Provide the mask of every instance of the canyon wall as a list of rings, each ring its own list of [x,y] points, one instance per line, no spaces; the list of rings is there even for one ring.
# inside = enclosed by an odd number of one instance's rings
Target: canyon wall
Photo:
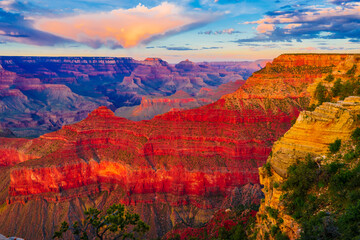
[[[308,88],[316,79],[325,77],[334,67],[332,58],[338,59],[338,55],[281,55],[263,69],[255,73],[236,92],[224,96],[214,103],[195,109],[183,111],[174,111],[146,120],[135,122],[115,116],[113,112],[106,107],[101,107],[90,113],[86,119],[35,139],[16,139],[4,138],[0,139],[1,166],[0,170],[2,178],[0,220],[13,219],[0,228],[1,233],[34,239],[49,238],[61,220],[73,221],[82,217],[82,209],[90,206],[103,208],[115,202],[121,202],[141,214],[143,219],[151,225],[150,237],[161,236],[179,222],[184,221],[193,226],[206,222],[212,215],[236,189],[242,189],[243,185],[250,183],[259,184],[258,168],[264,164],[271,151],[273,143],[291,127],[291,121],[297,118],[301,110],[308,106],[311,98]],[[186,61],[176,68],[186,71],[191,63]],[[31,219],[31,226],[21,218],[26,215]],[[349,55],[341,55],[341,59],[347,59]]]
[[[285,193],[279,186],[287,180],[287,172],[289,167],[299,161],[305,161],[307,156],[314,158],[321,164],[326,155],[329,153],[329,145],[338,139],[345,141],[349,139],[352,132],[359,126],[360,98],[355,96],[351,96],[343,100],[335,102],[326,102],[319,106],[313,111],[306,111],[302,112],[296,121],[295,125],[282,137],[273,145],[272,152],[267,161],[267,165],[259,168],[260,182],[264,187],[265,198],[261,204],[260,209],[257,215],[257,224],[256,228],[258,232],[257,239],[262,239],[266,238],[275,239],[275,237],[270,234],[272,227],[276,226],[291,239],[297,239],[300,237],[301,229],[300,225],[290,216],[286,214],[284,204],[280,197]],[[349,74],[349,70],[355,65],[360,64],[360,55],[325,55],[320,59],[307,59],[301,56],[296,62],[302,63],[307,62],[324,66],[329,64],[333,65],[331,73],[335,79],[341,78],[344,83],[349,82],[358,81],[354,78],[359,75],[359,71]],[[315,92],[316,86],[321,83],[327,88],[331,89],[335,83],[327,81],[322,78],[317,78],[312,85],[309,85],[308,90],[312,97],[310,101],[314,104],[318,102]],[[294,66],[291,60],[285,61],[284,65]],[[272,213],[276,211],[278,214],[275,219]],[[337,100],[338,96],[329,96]],[[280,224],[279,219],[283,220]]]

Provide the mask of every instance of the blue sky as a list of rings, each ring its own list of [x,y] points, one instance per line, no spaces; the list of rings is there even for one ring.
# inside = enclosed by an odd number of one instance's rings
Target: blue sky
[[[141,1],[109,0],[63,0],[59,1],[37,0],[20,1],[16,0],[1,0],[0,5],[0,55],[81,56],[127,56],[142,60],[147,57],[160,57],[170,62],[176,62],[186,59],[197,61],[224,61],[272,58],[282,53],[299,52],[359,52],[360,40],[360,1],[352,0],[319,0],[315,1],[289,0],[285,1],[281,0],[254,1],[246,0],[189,0],[177,1],[145,0]]]

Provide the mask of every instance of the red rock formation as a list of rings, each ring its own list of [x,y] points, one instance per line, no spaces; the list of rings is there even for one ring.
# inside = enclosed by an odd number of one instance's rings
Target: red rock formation
[[[182,90],[177,91],[176,93],[170,96],[166,97],[143,97],[139,106],[133,107],[125,107],[117,109],[115,113],[118,116],[124,117],[130,120],[135,120],[135,121],[152,119],[154,116],[166,113],[170,111],[177,111],[195,108],[208,104],[212,103],[219,99],[222,95],[228,94],[236,90],[246,82],[243,80],[238,80],[238,81],[226,83],[221,85],[215,89],[205,88],[201,88],[198,93],[194,97]]]
[[[84,118],[94,109],[102,105],[108,106],[112,109],[121,108],[116,112],[123,117],[129,117],[136,120],[151,119],[154,115],[164,113],[172,109],[193,108],[215,101],[220,97],[220,92],[211,97],[211,101],[200,99],[190,103],[183,104],[175,101],[172,106],[165,107],[161,104],[153,104],[150,111],[143,108],[134,115],[129,107],[139,105],[142,99],[166,98],[178,91],[184,91],[195,97],[201,89],[208,88],[216,91],[216,87],[222,84],[235,81],[243,78],[243,72],[229,71],[219,66],[213,66],[204,63],[200,64],[188,62],[194,67],[191,72],[179,69],[158,58],[149,58],[139,62],[130,58],[96,57],[16,57],[0,56],[1,67],[0,72],[0,122],[4,127],[9,128],[21,137],[36,137],[42,134],[60,129],[64,125],[74,123]],[[252,72],[261,68],[253,68],[249,66],[248,72]],[[236,89],[229,89],[223,94],[230,93]]]
[[[322,60],[323,55],[306,55],[310,63],[320,63],[314,66],[302,65],[296,61],[297,55],[282,55],[276,61],[252,76],[237,92],[225,96],[215,103],[191,110],[172,112],[158,116],[149,121],[134,122],[126,119],[117,117],[107,107],[100,107],[81,122],[67,126],[56,132],[47,134],[32,140],[20,140],[2,139],[0,146],[1,152],[17,151],[30,159],[15,157],[13,161],[2,161],[4,166],[22,161],[15,165],[7,172],[10,176],[8,190],[6,197],[9,204],[0,214],[0,222],[6,214],[14,216],[14,208],[19,206],[19,202],[29,206],[38,201],[60,202],[64,208],[70,209],[66,202],[77,201],[76,210],[82,201],[89,202],[96,195],[96,203],[101,207],[112,202],[123,202],[134,206],[152,226],[152,236],[161,235],[178,221],[178,217],[168,218],[174,210],[188,205],[196,207],[203,215],[206,210],[209,214],[222,205],[222,201],[232,194],[234,189],[248,183],[258,183],[258,167],[264,163],[270,153],[272,144],[290,128],[290,123],[309,102],[309,95],[306,90],[316,77],[327,74],[332,65],[331,56],[325,65]],[[22,230],[11,228],[13,233],[19,236],[29,236]],[[167,210],[159,210],[159,204],[165,204]],[[48,227],[44,234],[53,231],[54,227]],[[291,59],[297,63],[290,64],[287,59]],[[62,218],[71,215],[68,211]],[[181,209],[184,214],[190,210]],[[45,236],[39,233],[35,236]]]

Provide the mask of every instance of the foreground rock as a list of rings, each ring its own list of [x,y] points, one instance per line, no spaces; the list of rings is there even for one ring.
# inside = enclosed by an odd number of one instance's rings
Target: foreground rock
[[[269,232],[272,226],[277,224],[277,222],[266,209],[271,208],[279,211],[278,218],[285,220],[279,226],[281,231],[292,239],[299,239],[301,230],[299,224],[290,216],[285,213],[285,209],[281,202],[280,197],[284,192],[280,189],[273,186],[280,184],[286,180],[288,167],[298,161],[305,160],[307,155],[321,159],[329,152],[329,144],[338,139],[345,141],[349,139],[351,134],[359,125],[358,119],[360,112],[360,97],[349,97],[344,100],[336,103],[325,103],[317,108],[314,112],[305,111],[301,113],[295,124],[280,140],[275,143],[272,152],[272,156],[267,160],[271,167],[267,169],[263,167],[259,169],[260,177],[260,183],[264,185],[265,200],[261,205],[260,209],[257,215],[257,226],[259,230],[258,239],[264,239],[265,235],[270,236]]]

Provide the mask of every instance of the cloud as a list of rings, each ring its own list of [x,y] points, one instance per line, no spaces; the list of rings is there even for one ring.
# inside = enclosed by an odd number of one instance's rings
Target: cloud
[[[347,5],[345,4],[360,2],[359,0],[330,0],[331,3],[339,5]]]
[[[156,48],[162,48],[172,51],[184,51],[199,50],[197,49],[186,47],[170,47],[164,46],[160,46]]]
[[[13,42],[22,43],[41,46],[53,46],[59,44],[69,43],[73,41],[71,41],[48,33],[34,29],[32,26],[33,22],[19,13],[8,12],[4,10],[6,6],[10,6],[12,3],[12,1],[5,1],[0,3],[4,9],[0,8],[0,40],[6,42]]]
[[[153,47],[155,46],[150,46],[145,48],[149,49],[160,48],[165,49],[171,51],[191,51],[204,50],[208,50],[221,49],[224,47],[210,47],[194,48],[182,46],[159,46]]]
[[[112,48],[117,48],[122,47],[127,48],[136,46],[142,43],[148,43],[157,39],[202,26],[216,19],[217,15],[211,15],[204,13],[188,13],[184,8],[168,2],[164,2],[157,6],[150,8],[140,4],[134,8],[128,9],[119,9],[108,12],[92,13],[86,13],[75,16],[71,16],[62,18],[44,18],[36,20],[35,26],[38,30],[45,31],[63,38],[67,38],[82,43],[84,43],[94,48],[105,46]]]
[[[322,39],[347,39],[351,42],[357,41],[360,37],[360,4],[353,1],[345,1],[353,3],[340,6],[335,5],[332,7],[307,6],[299,5],[294,8],[290,8],[286,10],[280,10],[266,13],[265,17],[257,21],[247,22],[244,24],[257,24],[257,33],[255,37],[246,39],[239,39],[237,43],[252,42],[289,42],[294,40],[300,42],[305,39],[313,39],[317,38]],[[333,1],[333,3],[338,3],[341,1]]]
[[[223,4],[232,4],[242,2],[242,0],[214,0],[214,3]]]
[[[53,13],[53,11],[51,10],[35,4],[31,2],[27,1],[9,0],[2,0],[0,3],[0,8],[7,12],[20,13],[28,13],[32,15],[32,16],[45,14],[49,15]]]
[[[216,31],[210,30],[206,31],[198,32],[198,34],[211,35],[219,35],[228,34],[230,35],[240,33],[242,32],[236,30],[232,28],[228,28],[230,29],[225,29]]]
[[[315,51],[319,49],[315,47],[306,47],[304,48],[300,48],[300,50],[313,51]]]
[[[221,49],[224,47],[202,47],[201,50],[210,50],[217,49]]]

